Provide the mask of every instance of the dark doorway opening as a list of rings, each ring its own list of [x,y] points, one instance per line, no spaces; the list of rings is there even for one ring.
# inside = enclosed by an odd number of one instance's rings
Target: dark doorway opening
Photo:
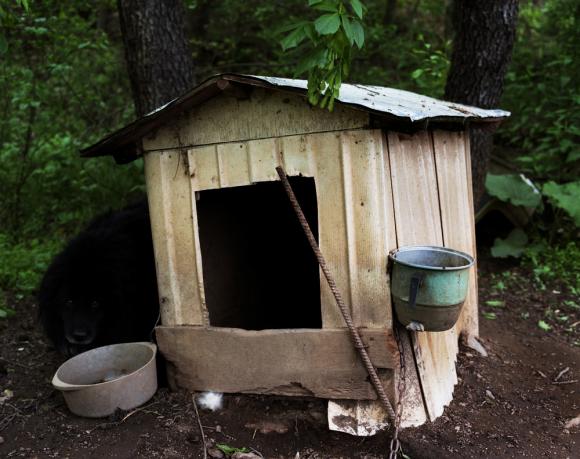
[[[264,182],[248,186],[202,191],[198,194],[197,209],[206,302],[211,326],[240,328],[250,330],[304,328],[321,328],[320,284],[318,264],[314,256],[280,182]],[[315,236],[318,241],[318,215],[315,183],[313,178],[291,177],[290,181]]]

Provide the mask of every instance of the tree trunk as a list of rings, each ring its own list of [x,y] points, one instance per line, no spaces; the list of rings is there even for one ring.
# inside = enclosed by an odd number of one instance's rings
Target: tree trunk
[[[118,0],[118,7],[128,69],[137,116],[141,116],[157,108],[184,93],[194,85],[193,61],[184,30],[184,10],[181,0]]]
[[[454,0],[453,22],[455,33],[451,65],[445,89],[445,98],[450,101],[487,108],[497,108],[503,92],[504,80],[511,57],[514,42],[518,10],[518,0],[499,0],[495,1],[469,0]],[[495,127],[481,125],[472,128],[470,133],[474,200],[476,208],[484,192],[485,177],[487,172],[493,143],[492,137]]]

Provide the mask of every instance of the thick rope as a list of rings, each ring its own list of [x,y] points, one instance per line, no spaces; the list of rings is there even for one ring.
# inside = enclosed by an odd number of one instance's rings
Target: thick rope
[[[314,236],[291,187],[283,167],[277,167],[276,170],[279,176],[293,208],[321,268],[342,314],[344,320],[348,328],[355,347],[357,349],[369,375],[372,383],[380,400],[385,407],[389,416],[394,424],[396,421],[396,415],[390,402],[388,399],[375,368],[371,361],[365,346],[359,333],[353,323],[350,312],[345,304],[327,265]]]

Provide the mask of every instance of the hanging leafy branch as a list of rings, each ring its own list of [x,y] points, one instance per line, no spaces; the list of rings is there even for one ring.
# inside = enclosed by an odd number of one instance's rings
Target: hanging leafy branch
[[[287,35],[279,42],[285,52],[292,50],[299,56],[299,61],[295,72],[296,76],[308,74],[308,99],[311,104],[332,110],[335,98],[338,97],[341,85],[349,73],[355,47],[359,49],[363,47],[365,39],[364,29],[362,20],[366,9],[360,0],[309,0],[308,4],[311,9],[323,13],[313,21],[301,21],[287,26],[279,31]]]

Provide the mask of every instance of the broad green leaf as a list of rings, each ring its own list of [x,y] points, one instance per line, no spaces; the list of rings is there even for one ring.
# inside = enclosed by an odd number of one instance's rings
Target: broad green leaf
[[[493,246],[491,249],[491,253],[493,257],[502,258],[512,256],[517,258],[521,256],[528,242],[528,238],[524,231],[518,228],[516,228],[510,233],[506,239],[496,238]]]
[[[538,327],[545,331],[549,331],[552,327],[549,324],[542,320],[538,321]]]
[[[576,225],[580,227],[580,181],[571,182],[564,184],[558,184],[552,181],[545,183],[542,189],[543,192],[555,206],[564,210],[572,217]]]
[[[505,305],[504,301],[500,300],[489,300],[484,303],[487,305],[487,306],[499,308],[503,308]]]
[[[350,3],[356,15],[361,19],[363,18],[363,6],[360,0],[350,0]]]
[[[536,208],[541,204],[541,194],[531,181],[521,174],[519,175],[512,174],[506,175],[500,175],[488,174],[486,178],[485,186],[490,195],[494,196],[503,201],[511,203],[515,205]]]
[[[359,49],[362,49],[365,39],[364,30],[362,24],[358,21],[356,20],[352,22],[352,28],[354,36],[354,40],[357,45]]]
[[[293,48],[297,46],[306,38],[306,34],[304,26],[300,26],[297,28],[281,40],[280,43],[284,51]]]
[[[354,44],[354,34],[353,32],[351,23],[349,19],[346,15],[342,15],[341,18],[343,29],[348,40],[351,46]]]
[[[328,14],[320,16],[315,22],[315,28],[318,33],[322,35],[328,35],[336,33],[340,25],[340,16],[335,13],[333,14]]]

